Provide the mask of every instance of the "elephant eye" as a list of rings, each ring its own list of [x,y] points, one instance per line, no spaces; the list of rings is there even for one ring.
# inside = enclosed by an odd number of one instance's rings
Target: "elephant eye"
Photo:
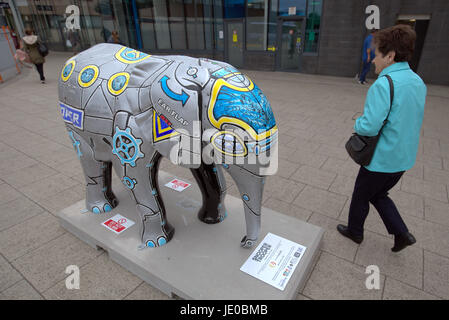
[[[243,141],[234,133],[225,131],[222,131],[217,133],[213,136],[211,140],[214,147],[221,152],[227,155],[238,156],[246,156],[247,152],[247,149]]]

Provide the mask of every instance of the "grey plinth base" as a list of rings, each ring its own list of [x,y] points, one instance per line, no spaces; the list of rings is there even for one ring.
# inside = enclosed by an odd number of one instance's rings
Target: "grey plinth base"
[[[158,178],[167,213],[167,219],[175,228],[174,238],[164,246],[157,248],[147,248],[140,250],[139,222],[134,203],[125,187],[115,186],[114,191],[120,203],[118,207],[108,213],[94,214],[90,212],[82,213],[85,208],[85,202],[81,201],[63,210],[59,215],[61,226],[95,248],[101,247],[108,252],[110,258],[149,284],[170,296],[175,295],[184,299],[294,299],[305,284],[317,257],[323,233],[321,228],[266,208],[262,208],[262,230],[257,244],[251,249],[241,248],[239,244],[245,233],[245,219],[241,200],[228,195],[225,200],[228,216],[223,222],[211,225],[198,221],[197,214],[202,196],[195,184],[180,193],[164,186],[174,176],[161,171]],[[254,249],[268,232],[272,233],[308,247],[306,251],[283,292],[239,270]],[[118,236],[100,224],[118,213],[137,223]]]

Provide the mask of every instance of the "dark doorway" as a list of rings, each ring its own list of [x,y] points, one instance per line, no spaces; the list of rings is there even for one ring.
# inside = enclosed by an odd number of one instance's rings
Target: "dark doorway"
[[[424,45],[426,35],[430,19],[398,19],[396,24],[407,24],[411,26],[415,31],[417,35],[414,54],[409,64],[411,68],[414,72],[417,72],[420,59]]]

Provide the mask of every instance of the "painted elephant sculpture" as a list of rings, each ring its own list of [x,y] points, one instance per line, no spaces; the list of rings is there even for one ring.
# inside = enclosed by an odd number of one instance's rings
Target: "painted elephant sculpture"
[[[223,201],[225,196],[226,184],[222,170],[227,170],[239,189],[244,206],[246,225],[246,234],[240,244],[244,247],[251,247],[259,236],[261,220],[261,204],[265,177],[277,166],[274,156],[277,145],[277,127],[269,102],[258,87],[246,76],[228,64],[207,59],[181,56],[154,56],[115,44],[99,44],[70,58],[62,68],[59,83],[59,106],[71,140],[78,156],[86,179],[86,208],[94,213],[108,212],[118,205],[111,187],[112,166],[136,202],[136,209],[141,217],[140,230],[142,243],[152,248],[166,244],[173,236],[175,230],[168,220],[157,182],[158,166],[162,157],[169,158],[172,162],[190,169],[202,193],[203,204],[198,214],[199,219],[206,223],[217,223],[223,220],[227,214]]]

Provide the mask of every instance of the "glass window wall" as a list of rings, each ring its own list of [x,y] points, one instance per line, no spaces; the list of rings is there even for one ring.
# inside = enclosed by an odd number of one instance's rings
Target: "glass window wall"
[[[318,50],[318,45],[320,30],[320,24],[322,12],[322,0],[308,0],[307,16],[305,41],[304,48],[304,52],[316,53]]]

